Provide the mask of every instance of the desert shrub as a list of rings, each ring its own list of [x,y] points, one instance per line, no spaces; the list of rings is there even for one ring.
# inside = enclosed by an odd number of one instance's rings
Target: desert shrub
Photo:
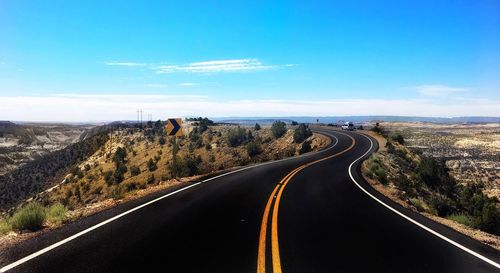
[[[291,124],[293,126],[297,126],[298,124],[298,122],[296,121],[292,121]]]
[[[312,135],[312,133],[308,126],[302,123],[294,130],[294,132],[293,139],[295,143],[301,143]]]
[[[246,150],[249,156],[252,157],[261,153],[262,152],[262,148],[260,144],[261,143],[259,143],[255,141],[252,141],[246,144]]]
[[[113,174],[113,177],[114,183],[118,184],[122,182],[124,178],[124,174],[127,172],[127,168],[123,163],[118,165],[117,165],[115,170]]]
[[[37,203],[31,202],[26,205],[14,214],[9,221],[13,229],[21,231],[24,230],[35,231],[43,228],[43,225],[46,218],[46,213],[44,208]]]
[[[413,206],[417,209],[417,211],[421,212],[425,211],[425,209],[424,202],[421,200],[417,198],[411,198],[410,201]]]
[[[125,195],[125,190],[123,186],[122,185],[118,185],[113,187],[112,188],[110,191],[108,196],[116,200],[121,199],[123,199]]]
[[[311,142],[309,141],[304,141],[301,146],[299,152],[299,154],[303,154],[308,152],[311,151]]]
[[[205,148],[207,151],[212,149],[212,145],[210,143],[206,143],[205,146]]]
[[[107,171],[103,173],[103,176],[105,181],[107,185],[111,185],[113,181],[113,172],[111,171]]]
[[[157,169],[157,165],[155,161],[154,160],[150,158],[147,164],[148,170],[151,171],[151,172],[156,170]]]
[[[239,146],[248,140],[247,139],[248,136],[246,132],[243,128],[239,127],[231,129],[230,129],[227,134],[227,142],[230,147],[235,147]]]
[[[373,155],[369,158],[367,166],[370,174],[371,174],[371,177],[375,178],[382,184],[386,185],[388,182],[387,174],[380,161],[375,155]]]
[[[261,130],[261,127],[257,122],[254,127],[254,130],[258,131]]]
[[[290,157],[295,155],[296,153],[296,148],[292,146],[290,146],[286,148],[282,151],[282,157]]]
[[[155,182],[155,178],[154,174],[150,174],[147,180],[147,184],[151,184]]]
[[[197,157],[189,156],[182,158],[176,156],[169,165],[170,172],[171,172],[174,177],[180,177],[191,176],[197,174],[199,169],[199,165],[202,161],[201,157]]]
[[[127,192],[129,192],[135,190],[139,188],[139,184],[137,182],[133,181],[131,182],[127,182],[129,183],[124,184],[125,189],[123,189]]]
[[[395,133],[397,134],[393,134],[391,137],[392,140],[397,142],[401,144],[402,146],[405,143],[404,138],[400,133]]]
[[[402,174],[398,176],[394,181],[395,186],[400,190],[404,192],[409,196],[414,196],[416,195],[417,185],[416,185],[409,179],[404,175]]]
[[[113,163],[114,161],[116,165],[121,164],[125,162],[125,159],[127,155],[126,149],[122,147],[118,147],[114,154],[113,159]]]
[[[472,222],[470,218],[467,214],[461,213],[454,213],[456,214],[452,214],[446,217],[448,219],[467,226],[472,226]]]
[[[383,135],[383,130],[381,126],[380,127],[379,123],[375,123],[377,124],[370,130],[372,131],[379,134]]]
[[[166,142],[164,137],[160,137],[159,139],[159,143],[162,147]]]
[[[131,166],[130,168],[131,176],[135,176],[139,175],[141,171],[139,167],[134,165],[135,166]]]
[[[420,180],[433,190],[437,191],[442,194],[454,200],[459,190],[459,186],[453,177],[449,175],[448,169],[443,161],[438,161],[432,158],[426,157],[421,157],[421,160],[419,164],[416,169],[416,173]]]
[[[279,138],[283,136],[286,132],[287,131],[285,122],[280,121],[275,121],[272,125],[271,129],[272,133],[275,138]]]
[[[0,235],[6,234],[12,230],[12,228],[10,224],[7,219],[1,218],[0,219]]]
[[[47,212],[47,222],[58,225],[64,223],[67,219],[66,214],[68,210],[67,209],[64,205],[60,203],[57,203],[47,208],[46,214]]]
[[[444,196],[440,195],[435,195],[430,198],[430,205],[431,207],[437,215],[441,217],[445,217],[455,212],[454,205],[452,201],[448,198]]]
[[[475,226],[482,230],[492,233],[496,234],[500,234],[500,213],[495,203],[491,202],[488,202],[482,206],[481,214],[475,216],[473,221]]]
[[[95,194],[100,194],[102,191],[103,187],[100,185],[96,187],[92,190],[92,192],[90,193]]]

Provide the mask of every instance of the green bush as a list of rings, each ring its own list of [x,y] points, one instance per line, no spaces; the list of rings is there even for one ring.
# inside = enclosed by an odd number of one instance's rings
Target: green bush
[[[249,156],[252,157],[261,153],[262,152],[262,148],[260,144],[261,143],[254,142],[256,141],[252,141],[246,144],[246,150]]]
[[[309,141],[304,141],[301,146],[299,152],[299,154],[303,154],[308,152],[311,151],[311,142]]]
[[[153,184],[155,181],[156,180],[154,174],[150,174],[147,180],[147,184]]]
[[[271,129],[272,133],[275,138],[279,138],[283,136],[286,132],[287,131],[285,122],[280,121],[275,121],[272,125]]]
[[[401,144],[402,146],[405,143],[404,138],[400,133],[397,133],[393,135],[392,134],[391,139]]]
[[[258,131],[261,130],[261,127],[257,122],[254,127],[254,130]]]
[[[130,168],[131,176],[135,176],[139,175],[141,171],[139,167],[137,166],[131,166]]]
[[[417,211],[421,212],[425,211],[425,209],[424,202],[421,200],[417,198],[411,198],[410,201],[412,204],[417,210]]]
[[[150,170],[151,172],[156,170],[157,169],[157,165],[155,161],[154,160],[150,158],[147,164],[149,172]]]
[[[125,195],[125,190],[123,186],[121,185],[117,185],[112,188],[109,194],[109,198],[110,197],[116,200],[123,199]]]
[[[26,205],[13,215],[9,221],[13,229],[20,231],[25,230],[34,231],[38,230],[42,228],[46,218],[46,213],[44,208],[37,203],[31,202]]]
[[[370,176],[377,179],[380,183],[386,185],[388,182],[387,174],[380,161],[375,155],[372,155],[368,161],[368,165],[369,175]]]
[[[308,126],[302,123],[294,130],[294,133],[293,138],[295,143],[301,143],[312,135],[312,133]]]
[[[6,234],[12,230],[12,228],[7,219],[0,218],[0,235]]]
[[[470,218],[467,214],[459,213],[455,213],[457,214],[452,214],[446,217],[448,219],[467,226],[472,226],[472,222]]]
[[[105,181],[107,185],[111,185],[113,181],[113,172],[111,171],[107,171],[103,173],[103,176]]]
[[[431,207],[438,216],[443,217],[450,215],[455,212],[454,205],[452,201],[446,197],[444,196],[439,195],[435,195],[430,198],[430,205]]]
[[[65,206],[59,203],[57,203],[47,208],[46,212],[47,216],[47,222],[58,225],[65,222],[67,219],[66,214],[68,210]]]
[[[248,136],[247,131],[240,127],[238,127],[229,130],[227,136],[227,142],[230,147],[235,147],[239,146],[245,142],[247,141]]]
[[[171,172],[174,177],[180,177],[191,176],[197,174],[199,169],[199,165],[202,161],[201,157],[197,157],[189,156],[182,158],[176,156],[169,165],[169,168]]]

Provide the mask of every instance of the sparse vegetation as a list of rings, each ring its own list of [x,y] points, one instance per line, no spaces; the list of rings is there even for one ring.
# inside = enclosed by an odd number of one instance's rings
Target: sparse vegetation
[[[481,183],[460,183],[450,175],[449,170],[444,161],[413,153],[401,144],[406,142],[396,135],[392,135],[386,146],[388,151],[374,154],[366,161],[364,170],[367,177],[377,180],[384,185],[393,184],[400,191],[402,196],[408,199],[410,204],[419,211],[431,213],[441,217],[449,219],[465,225],[498,235],[500,234],[500,211],[497,198],[485,196]]]

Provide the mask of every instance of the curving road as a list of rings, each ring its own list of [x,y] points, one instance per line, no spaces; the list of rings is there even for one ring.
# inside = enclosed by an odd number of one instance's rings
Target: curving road
[[[1,254],[1,272],[256,272],[440,272],[500,272],[500,252],[403,208],[382,196],[365,184],[359,173],[359,160],[377,148],[372,139],[358,133],[334,131],[322,128],[315,130],[333,138],[332,145],[323,151],[296,158],[249,167],[218,177],[161,192],[117,207],[80,220],[26,242]]]

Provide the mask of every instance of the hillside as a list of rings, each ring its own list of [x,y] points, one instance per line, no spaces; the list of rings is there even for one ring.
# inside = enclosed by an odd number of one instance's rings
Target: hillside
[[[243,128],[232,126],[211,126],[202,131],[197,127],[189,128],[188,136],[176,139],[163,136],[162,128],[150,128],[144,131],[138,131],[129,129],[115,131],[111,140],[66,176],[64,183],[45,195],[38,197],[46,203],[60,202],[71,209],[98,202],[111,198],[120,199],[128,193],[159,184],[174,184],[180,182],[180,178],[198,175],[208,174],[254,163],[285,158],[299,154],[303,143],[293,143],[293,130],[289,130],[280,138],[274,137],[269,127],[258,130],[251,128]],[[327,144],[328,140],[322,136],[312,135],[307,141],[311,146],[310,150],[317,150]]]
[[[444,161],[423,155],[416,150],[409,149],[405,144],[405,138],[399,133],[390,133],[381,127],[375,127],[375,136],[383,146],[367,160],[362,164],[362,170],[366,180],[375,188],[396,202],[404,206],[415,210],[439,222],[449,226],[494,247],[500,250],[500,204],[498,198],[485,195],[484,186],[481,180],[469,181],[458,180],[452,176]]]
[[[35,123],[17,124],[6,121],[0,121],[0,176],[15,169],[24,164],[51,152],[57,151],[81,140],[81,137],[91,130],[96,125],[80,125],[58,124],[49,124]]]

